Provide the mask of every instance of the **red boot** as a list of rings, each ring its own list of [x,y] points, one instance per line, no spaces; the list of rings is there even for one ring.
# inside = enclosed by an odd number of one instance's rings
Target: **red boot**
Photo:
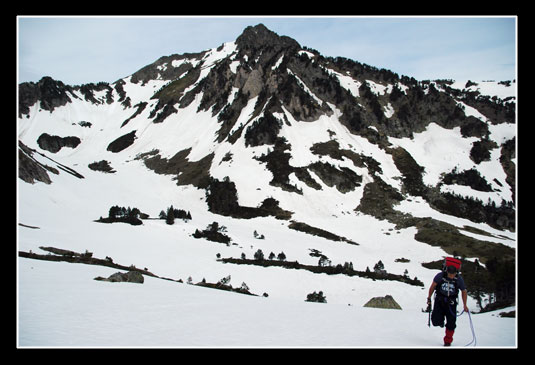
[[[450,346],[453,340],[453,338],[454,330],[452,330],[446,329],[445,334],[444,341],[444,345],[446,346]]]

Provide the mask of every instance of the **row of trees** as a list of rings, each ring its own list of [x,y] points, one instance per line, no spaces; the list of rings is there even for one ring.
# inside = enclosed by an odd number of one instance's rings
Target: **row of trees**
[[[101,216],[98,222],[108,223],[123,222],[135,225],[141,225],[142,223],[141,219],[146,219],[150,217],[147,214],[143,213],[137,208],[123,207],[116,205],[109,209],[108,217],[104,218]],[[172,204],[166,210],[162,210],[159,215],[159,218],[165,220],[167,224],[172,225],[175,219],[192,220],[191,212],[174,208]]]
[[[138,208],[122,207],[115,205],[109,209],[108,217],[104,218],[102,217],[96,222],[109,223],[119,222],[128,223],[134,225],[141,225],[142,223],[141,218],[147,218],[148,216],[140,211]]]
[[[277,260],[282,261],[286,260],[286,256],[284,252],[280,252],[277,256],[272,252],[271,251],[268,257],[269,260],[275,260],[273,259],[277,258]],[[258,249],[254,254],[254,259],[258,261],[261,261],[265,259],[264,252],[260,249]],[[245,253],[241,253],[241,259],[245,261],[246,257]]]
[[[166,209],[166,211],[162,210],[159,215],[159,218],[165,220],[167,224],[172,225],[174,224],[174,220],[177,219],[189,220],[193,219],[189,211],[186,212],[185,210],[179,209],[174,208],[172,204],[171,206]]]

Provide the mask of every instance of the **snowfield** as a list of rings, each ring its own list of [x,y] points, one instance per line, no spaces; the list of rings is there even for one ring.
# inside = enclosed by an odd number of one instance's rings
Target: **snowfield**
[[[159,141],[158,146],[166,155],[181,149],[187,138],[177,136],[179,125],[173,126],[174,116],[164,123],[177,131],[168,134],[162,125],[149,124],[144,128],[133,120],[130,128],[140,130],[138,143],[118,154],[87,149],[62,149],[59,153],[46,155],[73,168],[85,177],[80,180],[62,171],[57,175],[51,174],[52,184],[18,182],[18,222],[38,229],[18,226],[18,250],[44,253],[38,246],[51,246],[80,252],[91,251],[96,258],[112,257],[115,262],[147,269],[157,275],[174,279],[215,282],[231,274],[233,288],[246,283],[255,297],[165,281],[145,276],[145,284],[97,282],[92,279],[98,276],[106,277],[119,270],[102,267],[18,259],[18,344],[22,347],[366,347],[430,347],[442,345],[443,329],[427,327],[427,313],[421,313],[434,272],[420,265],[447,256],[443,250],[414,240],[415,228],[396,230],[393,224],[354,211],[360,200],[364,186],[371,179],[363,168],[363,185],[345,195],[323,184],[321,192],[292,177],[290,181],[304,192],[301,196],[268,185],[271,175],[264,166],[250,156],[265,153],[265,146],[247,150],[240,139],[234,146],[223,142],[215,152],[219,159],[231,150],[233,161],[212,164],[211,174],[220,179],[229,174],[238,187],[240,204],[254,207],[267,197],[275,197],[283,208],[294,212],[292,219],[339,234],[358,243],[354,245],[330,241],[286,228],[289,223],[269,217],[244,220],[215,215],[206,211],[205,191],[191,186],[177,186],[170,175],[158,175],[146,168],[135,156],[152,148],[151,141]],[[417,277],[425,283],[425,288],[391,281],[375,281],[365,278],[320,274],[281,268],[226,264],[217,261],[215,256],[239,258],[243,252],[250,259],[259,248],[266,254],[284,252],[288,260],[316,266],[319,258],[310,255],[312,249],[320,251],[335,265],[352,262],[356,270],[372,269],[380,259],[388,272],[400,275],[406,270],[411,278]],[[298,123],[292,120],[284,135],[293,144],[291,165],[302,166],[311,162],[309,135],[317,134],[316,141],[328,141],[327,128],[333,130],[341,148],[353,148],[382,161],[383,179],[399,189],[399,173],[388,154],[358,136],[352,136],[331,119],[324,117],[313,123]],[[390,140],[408,150],[420,164],[435,167],[426,170],[424,181],[432,183],[441,173],[459,164],[468,169],[468,156],[446,157],[444,145],[453,153],[463,150],[454,143],[471,143],[458,138],[458,130],[449,131],[432,125],[412,140]],[[177,219],[171,227],[162,220],[145,220],[141,227],[122,223],[106,224],[94,222],[114,205],[136,207],[153,218],[171,205],[191,212],[193,218],[189,223]],[[500,318],[495,314],[473,314],[478,346],[516,346],[516,319]],[[477,237],[516,247],[516,233],[496,231],[486,225],[437,213],[421,200],[414,198],[402,202],[396,209],[418,216],[432,216],[460,227],[468,225],[495,233],[493,238]],[[232,240],[230,246],[193,238],[192,233],[215,221],[224,226]],[[362,307],[371,297],[392,295],[404,310],[371,309]],[[29,142],[36,139],[47,120],[20,124],[19,135]],[[454,345],[465,345],[472,340],[468,317],[464,314],[459,320]],[[88,169],[86,164],[107,158],[117,173],[106,174]],[[327,298],[328,304],[304,303],[307,294],[322,290]],[[195,139],[195,131],[213,123],[201,116],[201,126],[191,123],[188,135]],[[323,160],[341,166],[351,164],[324,156]],[[469,308],[479,312],[476,301],[469,297]],[[111,137],[98,141],[103,151]],[[196,105],[179,112],[193,114]],[[264,240],[254,239],[253,231],[265,236]],[[35,158],[53,166],[50,161],[35,154]],[[400,258],[410,259],[409,263],[394,262]],[[197,144],[197,152],[209,147]],[[38,113],[38,118],[47,118],[46,113]],[[248,168],[233,169],[234,165]]]
[[[138,184],[121,184],[122,179],[117,177],[117,186],[95,171],[81,181],[67,174],[60,174],[51,185],[19,183],[19,222],[39,229],[18,226],[18,249],[43,254],[39,246],[52,246],[81,252],[90,251],[97,258],[112,257],[114,262],[148,269],[158,276],[184,280],[182,284],[146,276],[144,284],[102,282],[93,280],[97,276],[107,277],[120,270],[105,267],[18,258],[18,346],[23,347],[426,347],[442,346],[443,328],[427,328],[427,314],[422,312],[430,283],[436,271],[423,268],[420,264],[446,255],[442,250],[414,240],[415,228],[394,231],[392,224],[364,215],[343,215],[329,220],[309,207],[310,215],[300,214],[309,223],[334,230],[357,242],[358,246],[330,241],[287,229],[287,223],[270,217],[242,220],[214,215],[204,210],[204,191],[189,187],[178,187],[167,177],[147,172],[131,176]],[[226,264],[216,261],[218,252],[223,257],[239,257],[243,252],[250,259],[259,248],[266,254],[284,252],[288,261],[317,265],[318,258],[309,256],[311,248],[319,250],[335,264],[351,261],[357,270],[372,267],[380,258],[389,272],[401,274],[407,269],[410,277],[418,277],[426,284],[426,288],[390,281],[375,281],[365,278],[311,273],[303,270]],[[129,203],[153,217],[170,204],[191,211],[193,218],[189,223],[177,219],[171,227],[161,220],[147,220],[139,227],[122,223],[106,224],[95,222],[112,204]],[[516,347],[516,319],[498,317],[496,313],[472,315],[478,346]],[[191,237],[195,229],[203,229],[214,220],[227,227],[227,233],[233,240],[230,246]],[[185,284],[190,276],[194,284],[204,279],[213,283],[229,275],[234,288],[246,283],[255,297]],[[396,310],[363,308],[368,299],[389,294],[404,308]],[[472,340],[468,316],[459,317],[454,346],[464,346]],[[304,302],[307,294],[323,290],[328,304]],[[253,238],[254,229],[266,237],[263,241]],[[479,311],[475,301],[469,297],[469,308]],[[410,259],[411,263],[398,263],[393,260],[403,257]],[[424,208],[422,203],[414,202],[410,204]],[[449,217],[459,225],[463,220]],[[141,186],[154,187],[142,191]],[[405,204],[400,209],[409,209]]]
[[[244,348],[300,348],[317,347],[340,348],[381,347],[441,347],[444,329],[427,326],[427,313],[422,313],[420,306],[425,300],[399,310],[365,308],[360,305],[310,303],[285,299],[255,297],[167,281],[145,276],[144,284],[99,282],[92,279],[97,276],[107,277],[117,270],[103,267],[22,259],[19,262],[19,298],[24,298],[19,305],[18,344],[22,347],[89,347],[202,348],[235,347]],[[496,313],[471,314],[478,347],[514,347],[516,343],[516,318],[499,318]],[[467,314],[463,314],[458,320],[453,345],[462,347],[470,343],[473,338]],[[515,310],[513,306],[502,311]]]
[[[290,167],[305,167],[317,161],[340,169],[349,168],[363,178],[361,184],[345,194],[327,185],[312,170],[310,174],[322,190],[309,187],[292,172],[288,180],[301,194],[270,185],[274,174],[257,158],[273,149],[272,144],[246,148],[244,133],[233,143],[216,141],[221,124],[211,110],[199,110],[203,94],[198,92],[189,105],[168,116],[161,124],[148,117],[158,101],[150,97],[170,81],[159,78],[143,85],[131,83],[131,76],[124,78],[124,89],[133,105],[146,101],[148,107],[122,127],[137,109],[120,105],[118,90],[112,89],[113,103],[106,103],[106,90],[94,94],[103,104],[93,105],[77,90],[71,102],[52,111],[41,110],[38,102],[30,107],[30,113],[17,120],[18,140],[49,158],[34,153],[33,158],[60,171],[58,175],[48,172],[53,183],[27,183],[17,178],[17,251],[47,254],[39,247],[50,246],[82,253],[87,251],[100,260],[110,256],[115,263],[139,268],[183,283],[144,276],[144,284],[99,282],[94,277],[107,277],[120,270],[109,267],[46,261],[17,257],[17,345],[24,348],[53,347],[270,347],[344,347],[410,347],[441,347],[445,329],[427,326],[428,314],[424,312],[428,289],[436,272],[421,265],[449,256],[443,249],[415,240],[416,228],[396,229],[395,224],[356,211],[367,184],[375,180],[367,167],[358,167],[347,157],[339,159],[311,152],[313,144],[336,141],[340,148],[380,162],[379,178],[400,192],[403,176],[389,153],[362,137],[351,133],[339,120],[342,111],[329,103],[333,115],[322,115],[314,122],[298,122],[284,106],[274,116],[285,121],[278,135],[287,141]],[[176,175],[157,175],[137,157],[157,149],[161,158],[169,158],[191,147],[187,161],[198,161],[213,153],[209,176],[222,180],[227,176],[237,187],[239,205],[256,208],[267,198],[275,198],[282,209],[292,212],[292,220],[337,234],[358,244],[337,242],[288,228],[290,221],[267,217],[240,219],[209,213],[204,189],[177,185]],[[498,203],[513,199],[495,148],[490,160],[476,165],[468,155],[475,138],[462,138],[459,127],[449,130],[432,123],[426,129],[410,138],[388,138],[393,147],[403,147],[424,170],[423,183],[435,186],[444,174],[457,167],[459,171],[475,168],[491,182],[494,191],[482,194],[466,186],[448,185],[441,189]],[[355,270],[364,271],[381,261],[388,273],[420,279],[425,287],[387,280],[374,280],[356,276],[317,274],[304,270],[223,263],[217,258],[252,258],[259,249],[267,256],[284,252],[286,260],[308,265],[319,265],[318,252],[327,257],[332,266],[351,262]],[[481,314],[475,298],[467,298],[478,347],[517,347],[517,318],[501,318],[498,313],[513,311],[517,307]],[[419,217],[432,217],[464,229],[468,226],[475,228],[462,234],[518,248],[516,232],[503,231],[435,211],[421,198],[408,196],[393,209]],[[230,72],[239,72],[236,43],[230,42],[206,52],[200,78],[187,89],[191,90],[224,58],[229,56]],[[121,223],[108,224],[95,222],[114,206],[137,208],[151,217],[138,226]],[[79,137],[82,143],[76,148],[65,147],[55,154],[41,149],[36,140],[44,133]],[[193,238],[195,230],[203,230],[215,221],[232,240],[229,245]],[[187,281],[216,283],[229,275],[234,289],[245,283],[255,297],[192,285]],[[247,102],[233,127],[233,132],[262,117],[264,111],[254,111],[258,96]],[[469,317],[464,313],[458,320],[453,345],[462,347],[473,340]],[[490,138],[499,145],[517,135],[515,125],[490,125]],[[372,297],[391,295],[403,310],[363,308]],[[157,217],[170,206],[192,213],[190,222],[177,219],[172,226]],[[106,150],[109,143],[135,130],[135,143],[116,153]],[[512,87],[480,82],[481,91],[516,97],[516,82]],[[361,82],[329,69],[356,98]],[[89,169],[88,164],[106,159],[116,172],[111,174]],[[375,94],[387,95],[394,85],[385,85],[365,80]],[[327,299],[326,304],[304,302],[308,294],[322,290]],[[82,180],[57,167],[60,163],[83,175]],[[297,75],[301,88],[321,102]],[[390,103],[383,109],[387,118],[395,113]],[[483,118],[477,111],[465,107],[465,113]],[[180,65],[178,61],[160,66],[159,70]],[[236,87],[229,96],[228,104],[238,95]],[[271,69],[283,67],[282,56]],[[80,121],[91,122],[91,128],[82,127]]]

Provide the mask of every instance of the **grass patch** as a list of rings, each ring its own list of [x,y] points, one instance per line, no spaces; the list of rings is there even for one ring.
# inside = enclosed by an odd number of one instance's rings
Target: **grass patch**
[[[346,238],[316,227],[311,226],[305,223],[293,221],[287,226],[291,229],[309,234],[327,239],[333,241],[342,241],[354,245],[358,245],[358,243]]]
[[[505,260],[515,260],[515,250],[512,248],[499,243],[478,240],[460,233],[456,226],[430,218],[420,218],[415,225],[418,231],[415,235],[415,240],[435,246],[438,246],[451,255],[463,257],[478,257],[483,264],[495,257],[499,257]]]

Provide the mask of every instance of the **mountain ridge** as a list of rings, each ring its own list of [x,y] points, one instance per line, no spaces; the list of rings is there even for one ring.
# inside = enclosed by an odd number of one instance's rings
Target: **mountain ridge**
[[[390,143],[388,137],[412,137],[414,133],[422,132],[431,122],[447,129],[460,127],[462,136],[481,138],[477,151],[481,150],[489,136],[488,124],[509,123],[514,115],[514,104],[496,99],[491,100],[474,97],[475,92],[455,93],[453,98],[447,82],[439,83],[420,84],[411,79],[399,76],[386,70],[376,70],[375,81],[352,79],[359,89],[342,88],[340,81],[344,75],[355,75],[356,69],[365,70],[370,74],[372,68],[342,58],[326,59],[316,51],[301,48],[298,42],[288,37],[278,35],[261,24],[247,27],[234,43],[226,43],[214,50],[164,57],[130,75],[130,83],[144,85],[152,79],[170,80],[149,98],[158,101],[149,116],[156,123],[162,123],[171,115],[188,106],[199,93],[203,95],[197,111],[210,111],[220,124],[217,141],[234,143],[244,133],[246,146],[275,145],[282,125],[289,122],[285,110],[297,121],[310,122],[318,119],[321,115],[332,116],[334,108],[338,109],[339,121],[354,134],[359,135],[388,152]],[[124,90],[124,78],[112,84],[100,83],[72,87],[45,76],[38,84],[24,83],[19,86],[19,115],[29,115],[29,105],[40,100],[41,108],[53,112],[55,108],[65,105],[77,97],[73,90],[79,90],[85,100],[94,104],[113,103],[113,92],[118,94],[122,106],[131,108],[131,100]],[[111,142],[107,150],[117,153],[131,145],[137,137],[134,130]],[[489,105],[483,115],[487,120],[466,114],[463,109],[485,102]],[[257,99],[250,118],[237,128],[236,122],[251,99]],[[138,108],[121,126],[141,114],[148,104],[146,100],[134,105]],[[508,180],[510,188],[514,191],[514,175],[509,164]],[[93,94],[106,91],[106,96],[97,101]],[[379,80],[396,82],[385,87]],[[477,155],[475,144],[471,154]],[[331,169],[331,174],[341,170]],[[480,151],[484,156],[488,149]],[[408,87],[400,81],[409,82]],[[316,168],[315,173],[323,174]]]
[[[516,257],[511,238],[516,228],[516,96],[488,97],[478,89],[488,85],[469,83],[460,86],[452,80],[419,81],[341,57],[325,57],[290,38],[278,35],[261,24],[246,28],[236,40],[205,51],[166,56],[115,82],[70,86],[46,76],[37,83],[20,83],[18,106],[19,174],[25,195],[20,195],[24,207],[31,206],[30,197],[46,196],[39,207],[58,206],[58,190],[95,193],[91,201],[77,201],[74,210],[93,214],[92,222],[112,205],[134,204],[152,217],[171,202],[192,211],[198,230],[217,218],[230,225],[243,248],[249,240],[243,233],[249,225],[262,220],[293,238],[292,227],[306,227],[296,233],[324,242],[314,232],[359,243],[354,248],[338,251],[350,256],[378,250],[371,242],[391,239],[374,227],[388,225],[417,248],[489,262],[496,256],[509,261]],[[47,220],[25,210],[20,217],[26,225],[41,226],[26,219]],[[426,255],[413,252],[411,258],[418,273]],[[66,176],[61,164],[84,178],[72,179],[72,171]],[[368,228],[356,222],[376,222]],[[492,87],[508,88],[505,84],[492,83]],[[251,247],[263,244],[255,239]]]

